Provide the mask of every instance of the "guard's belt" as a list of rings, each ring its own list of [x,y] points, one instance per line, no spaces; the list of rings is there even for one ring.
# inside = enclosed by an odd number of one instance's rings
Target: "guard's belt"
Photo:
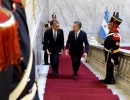
[[[111,49],[110,50],[106,48],[104,48],[105,50],[106,51],[112,54],[117,53],[121,50],[119,49],[113,50],[113,53]]]

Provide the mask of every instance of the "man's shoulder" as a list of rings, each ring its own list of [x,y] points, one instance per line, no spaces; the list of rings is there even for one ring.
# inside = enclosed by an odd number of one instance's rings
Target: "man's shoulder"
[[[59,31],[63,31],[64,30],[60,28]]]
[[[83,34],[87,34],[85,31],[81,30],[79,31]]]
[[[80,30],[80,32],[82,36],[86,36],[88,34],[85,32],[86,31]]]
[[[69,32],[69,36],[72,36],[74,33],[74,31],[72,30],[70,31]]]
[[[52,28],[48,29],[44,32],[48,33],[52,32]]]
[[[75,32],[73,31],[72,29],[69,33],[71,34]]]

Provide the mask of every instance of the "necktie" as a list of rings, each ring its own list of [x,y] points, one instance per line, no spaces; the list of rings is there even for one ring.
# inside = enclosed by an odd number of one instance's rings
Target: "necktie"
[[[54,39],[56,42],[56,30],[54,33]]]
[[[75,40],[77,40],[78,36],[77,35],[79,34],[75,33]]]

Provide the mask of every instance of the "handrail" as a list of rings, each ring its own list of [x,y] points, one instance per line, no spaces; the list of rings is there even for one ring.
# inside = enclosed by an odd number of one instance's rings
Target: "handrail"
[[[33,59],[33,54],[32,50],[31,46],[32,47],[30,42],[30,54],[29,61],[27,67],[27,68],[24,75],[23,76],[23,77],[17,86],[11,93],[9,97],[9,100],[15,100],[19,97],[26,86],[27,83],[31,72]]]
[[[126,56],[130,56],[130,50],[120,49],[120,54],[122,54]],[[94,47],[101,50],[104,50],[104,47],[101,45],[91,45],[91,47]]]

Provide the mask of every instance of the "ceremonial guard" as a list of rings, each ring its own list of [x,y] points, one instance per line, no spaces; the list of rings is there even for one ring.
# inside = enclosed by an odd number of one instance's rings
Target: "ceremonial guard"
[[[3,100],[9,100],[9,96],[11,92],[15,89],[21,80],[26,69],[29,61],[30,53],[30,42],[28,29],[26,20],[26,16],[24,8],[21,2],[21,0],[0,0],[0,46],[2,46],[0,49],[0,99]],[[33,57],[33,62],[29,80],[26,86],[25,90],[24,90],[19,98],[17,98],[18,100],[22,98],[30,92],[34,83],[35,83],[35,63],[34,54]],[[37,93],[36,96],[35,95],[34,100],[39,100]]]
[[[109,33],[108,33],[104,42],[104,50],[105,54],[106,68],[107,66],[106,71],[106,78],[103,80],[99,80],[102,82],[106,84],[115,84],[114,73],[114,66],[119,64],[118,57],[118,56],[120,49],[120,44],[119,46],[120,42],[120,36],[118,30],[120,23],[121,25],[122,19],[119,18],[119,13],[118,11],[115,15],[115,11],[114,13],[110,20],[108,24]]]
[[[46,30],[50,29],[51,25],[50,26],[50,21],[48,21],[48,23],[44,25],[46,29]]]
[[[51,27],[53,25],[53,21],[56,21],[57,19],[57,18],[55,13],[52,14],[52,19],[50,23]]]
[[[44,55],[44,63],[45,65],[49,65],[48,59],[48,55],[46,51],[44,46],[44,42],[43,43],[42,41],[43,47],[44,52],[45,50]],[[46,29],[47,30],[51,28],[50,25],[50,21],[48,21],[48,23],[44,25]],[[43,37],[43,42],[44,40],[44,39]],[[44,35],[45,35],[45,34],[44,33]]]

